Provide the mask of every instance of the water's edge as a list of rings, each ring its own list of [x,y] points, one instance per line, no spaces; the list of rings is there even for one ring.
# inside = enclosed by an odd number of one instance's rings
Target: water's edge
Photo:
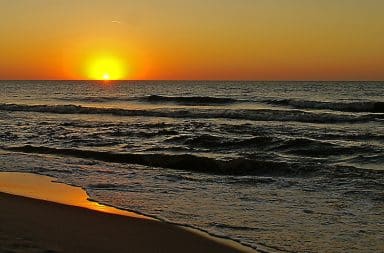
[[[69,184],[61,181],[57,178],[40,173],[32,172],[26,173],[28,172],[6,171],[0,171],[0,175],[7,173],[8,174],[31,174],[42,177],[43,176],[49,178],[51,184],[61,184],[73,188],[81,189],[85,193],[87,197],[86,201],[91,204],[101,205],[107,207],[107,210],[98,210],[90,206],[84,206],[80,204],[73,203],[73,204],[59,202],[49,198],[49,197],[40,198],[31,196],[26,193],[14,193],[14,192],[5,190],[0,187],[0,191],[9,194],[17,196],[21,196],[34,199],[38,199],[50,202],[54,202],[59,204],[79,207],[88,209],[99,212],[103,212],[108,213],[114,215],[121,215],[126,216],[132,218],[144,218],[158,221],[177,226],[183,229],[199,235],[221,244],[229,246],[236,249],[240,250],[245,253],[272,252],[264,246],[260,245],[260,248],[255,249],[248,245],[245,245],[240,242],[227,237],[215,235],[206,231],[187,224],[180,224],[168,221],[154,216],[139,212],[135,210],[131,210],[112,205],[105,203],[100,202],[95,199],[90,198],[89,192],[84,188],[80,186],[76,185]],[[116,208],[116,212],[112,210]]]

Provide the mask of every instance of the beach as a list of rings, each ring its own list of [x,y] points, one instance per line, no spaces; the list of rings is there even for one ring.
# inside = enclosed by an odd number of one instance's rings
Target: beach
[[[348,1],[260,1],[84,0],[26,0],[10,1],[0,0],[0,198],[0,253],[25,252],[193,252],[334,253],[384,253],[384,17],[384,0]]]
[[[128,212],[125,216],[122,209],[120,214],[102,208],[98,211],[84,207],[74,206],[0,192],[0,252],[108,252],[214,252],[227,253],[245,252],[223,244],[176,226],[148,218],[140,218],[133,216]],[[0,173],[7,177],[0,177],[0,191],[6,187],[6,191],[21,191],[16,188],[22,179],[40,178],[45,182],[49,177],[19,173]],[[55,191],[55,187],[63,187],[63,195],[70,196],[69,191],[74,190],[75,187],[55,183],[51,183],[50,191]],[[22,189],[26,195],[35,194],[33,188],[26,188]],[[41,187],[41,191],[47,190],[47,188]],[[44,191],[40,193],[40,197],[44,195]],[[26,181],[24,186],[30,184]],[[77,197],[71,199],[78,201]],[[20,180],[16,183],[15,178]],[[11,183],[14,188],[10,188]],[[49,196],[49,191],[45,196]],[[9,180],[11,175],[13,179]]]
[[[240,251],[217,243],[177,227],[165,223],[110,214],[55,203],[2,193],[0,193],[0,252],[222,252],[235,253]]]
[[[115,214],[122,210],[132,210],[131,216],[142,216],[184,228],[196,228],[194,232],[205,231],[202,236],[211,240],[219,238],[264,252],[382,252],[384,247],[383,221],[384,213],[384,137],[383,82],[307,82],[285,81],[276,82],[246,81],[53,81],[0,81],[0,168],[0,172],[10,171],[48,176],[52,179],[27,178],[16,184],[9,179],[5,180],[10,188],[21,190],[29,185],[28,195],[23,192],[0,191]],[[66,191],[66,185],[77,186],[78,191]],[[49,188],[52,180],[62,182],[53,189]]]

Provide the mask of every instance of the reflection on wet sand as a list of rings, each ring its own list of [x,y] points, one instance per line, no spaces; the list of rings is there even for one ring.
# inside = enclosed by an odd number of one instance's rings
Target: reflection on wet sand
[[[88,196],[84,190],[78,187],[70,186],[62,183],[54,182],[55,179],[51,177],[29,173],[7,172],[0,172],[0,191],[11,194],[24,196],[32,198],[50,201],[68,205],[77,206],[97,211],[132,217],[138,218],[151,219],[151,218],[135,213],[118,209],[100,204],[89,200]]]

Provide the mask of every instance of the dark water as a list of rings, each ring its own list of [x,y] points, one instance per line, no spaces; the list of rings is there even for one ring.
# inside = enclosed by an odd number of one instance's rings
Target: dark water
[[[384,249],[384,82],[207,82],[123,81],[114,83],[63,81],[1,81],[0,86],[0,171],[28,171],[57,177],[61,181],[83,187],[96,201],[154,216],[167,221],[199,228],[215,235],[227,237],[253,247],[269,251],[298,252],[378,252]]]

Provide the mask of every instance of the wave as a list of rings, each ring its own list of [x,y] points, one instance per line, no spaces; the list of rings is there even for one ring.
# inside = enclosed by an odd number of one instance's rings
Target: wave
[[[185,135],[174,136],[164,140],[168,142],[180,144],[195,148],[207,148],[210,150],[219,150],[248,149],[257,150],[258,157],[272,153],[264,153],[262,151],[283,153],[295,155],[303,157],[319,157],[319,158],[337,155],[346,155],[367,154],[375,152],[375,148],[369,145],[342,145],[317,139],[301,138],[287,139],[274,136],[256,136],[248,138],[233,138],[216,136],[214,135],[204,134],[199,136]],[[272,157],[263,157],[267,159]]]
[[[233,138],[233,139],[226,137],[215,136],[215,135],[204,134],[197,136],[185,135],[181,135],[168,138],[165,142],[180,143],[186,145],[198,147],[209,148],[215,148],[222,149],[231,148],[254,147],[264,147],[272,144],[278,141],[278,139],[273,137],[267,136],[257,136],[249,138],[242,139],[238,138]]]
[[[172,96],[150,95],[151,96],[142,97],[140,100],[151,103],[174,103],[184,105],[189,105],[193,106],[193,105],[197,106],[202,105],[222,105],[235,103],[240,101],[230,98],[213,97],[207,96],[192,96],[188,97]]]
[[[224,160],[187,154],[172,155],[168,154],[147,154],[125,153],[119,153],[96,151],[75,149],[59,148],[53,148],[42,146],[23,145],[25,146],[0,147],[4,150],[18,152],[28,153],[47,154],[65,156],[96,160],[100,161],[118,163],[137,164],[146,166],[166,168],[221,175],[266,175],[270,176],[303,175],[313,173],[321,168],[314,164],[308,166],[301,163],[273,161],[243,158],[239,158],[228,160]]]
[[[327,165],[323,163],[301,160],[300,162],[271,160],[256,157],[248,158],[244,157],[227,160],[222,160],[209,157],[198,156],[189,154],[178,154],[174,155],[168,154],[149,154],[127,153],[119,153],[63,148],[53,148],[42,146],[23,145],[23,146],[0,147],[2,150],[17,152],[37,154],[44,154],[73,157],[106,162],[126,164],[137,164],[152,167],[182,170],[186,171],[218,175],[237,176],[238,178],[232,183],[249,184],[271,183],[270,179],[263,181],[239,177],[238,176],[287,177],[314,176],[323,175],[335,179],[340,178],[372,180],[376,181],[383,176],[384,171],[380,170],[375,170],[363,169],[349,165],[336,164],[332,165]],[[94,185],[95,188],[115,188],[120,185],[104,184]],[[174,180],[180,180],[175,177]]]
[[[192,110],[186,109],[170,109],[136,110],[113,108],[104,108],[90,107],[75,105],[36,105],[14,104],[0,103],[0,110],[5,111],[16,111],[31,112],[46,113],[69,114],[106,114],[118,116],[132,116],[155,117],[184,118],[209,119],[232,119],[258,121],[291,121],[313,123],[354,123],[371,121],[384,119],[384,115],[378,114],[350,115],[338,115],[330,113],[325,113],[321,112],[317,113],[298,110],[246,109],[196,109]]]
[[[288,99],[266,99],[268,100],[263,100],[263,102],[275,105],[279,105],[288,106],[295,108],[302,109],[323,109],[336,111],[351,112],[361,112],[380,113],[384,113],[384,102],[373,101],[359,102],[335,102],[313,101],[308,100]]]
[[[310,161],[306,159],[302,159],[296,162],[291,160],[267,159],[263,157],[254,156],[237,158],[226,160],[188,154],[157,154],[120,153],[63,148],[54,148],[42,146],[22,145],[24,146],[0,146],[0,149],[12,152],[18,152],[36,154],[43,154],[72,157],[86,159],[90,161],[99,161],[124,164],[134,164],[158,168],[172,169],[216,175],[234,176],[227,178],[226,182],[238,184],[268,184],[272,183],[277,179],[272,177],[303,177],[320,176],[335,180],[340,179],[353,180],[360,182],[362,179],[368,186],[376,185],[383,186],[383,180],[384,170],[379,170],[356,167],[349,164],[335,163],[337,164],[328,164],[318,161]],[[118,184],[102,183],[91,187],[98,188],[108,188],[112,189],[119,188]],[[196,180],[193,178],[180,177],[167,178],[174,181],[185,180]],[[252,178],[252,176],[264,177],[259,179]],[[288,187],[293,184],[290,183],[281,187]],[[222,179],[214,178],[215,182]]]
[[[365,153],[370,153],[376,151],[371,147],[362,145],[358,146],[346,145],[340,145],[323,141],[313,139],[301,138],[296,139],[292,139],[284,141],[281,141],[281,144],[273,148],[273,150],[281,151],[287,153],[301,156],[318,157],[336,156],[345,155],[349,155]]]

